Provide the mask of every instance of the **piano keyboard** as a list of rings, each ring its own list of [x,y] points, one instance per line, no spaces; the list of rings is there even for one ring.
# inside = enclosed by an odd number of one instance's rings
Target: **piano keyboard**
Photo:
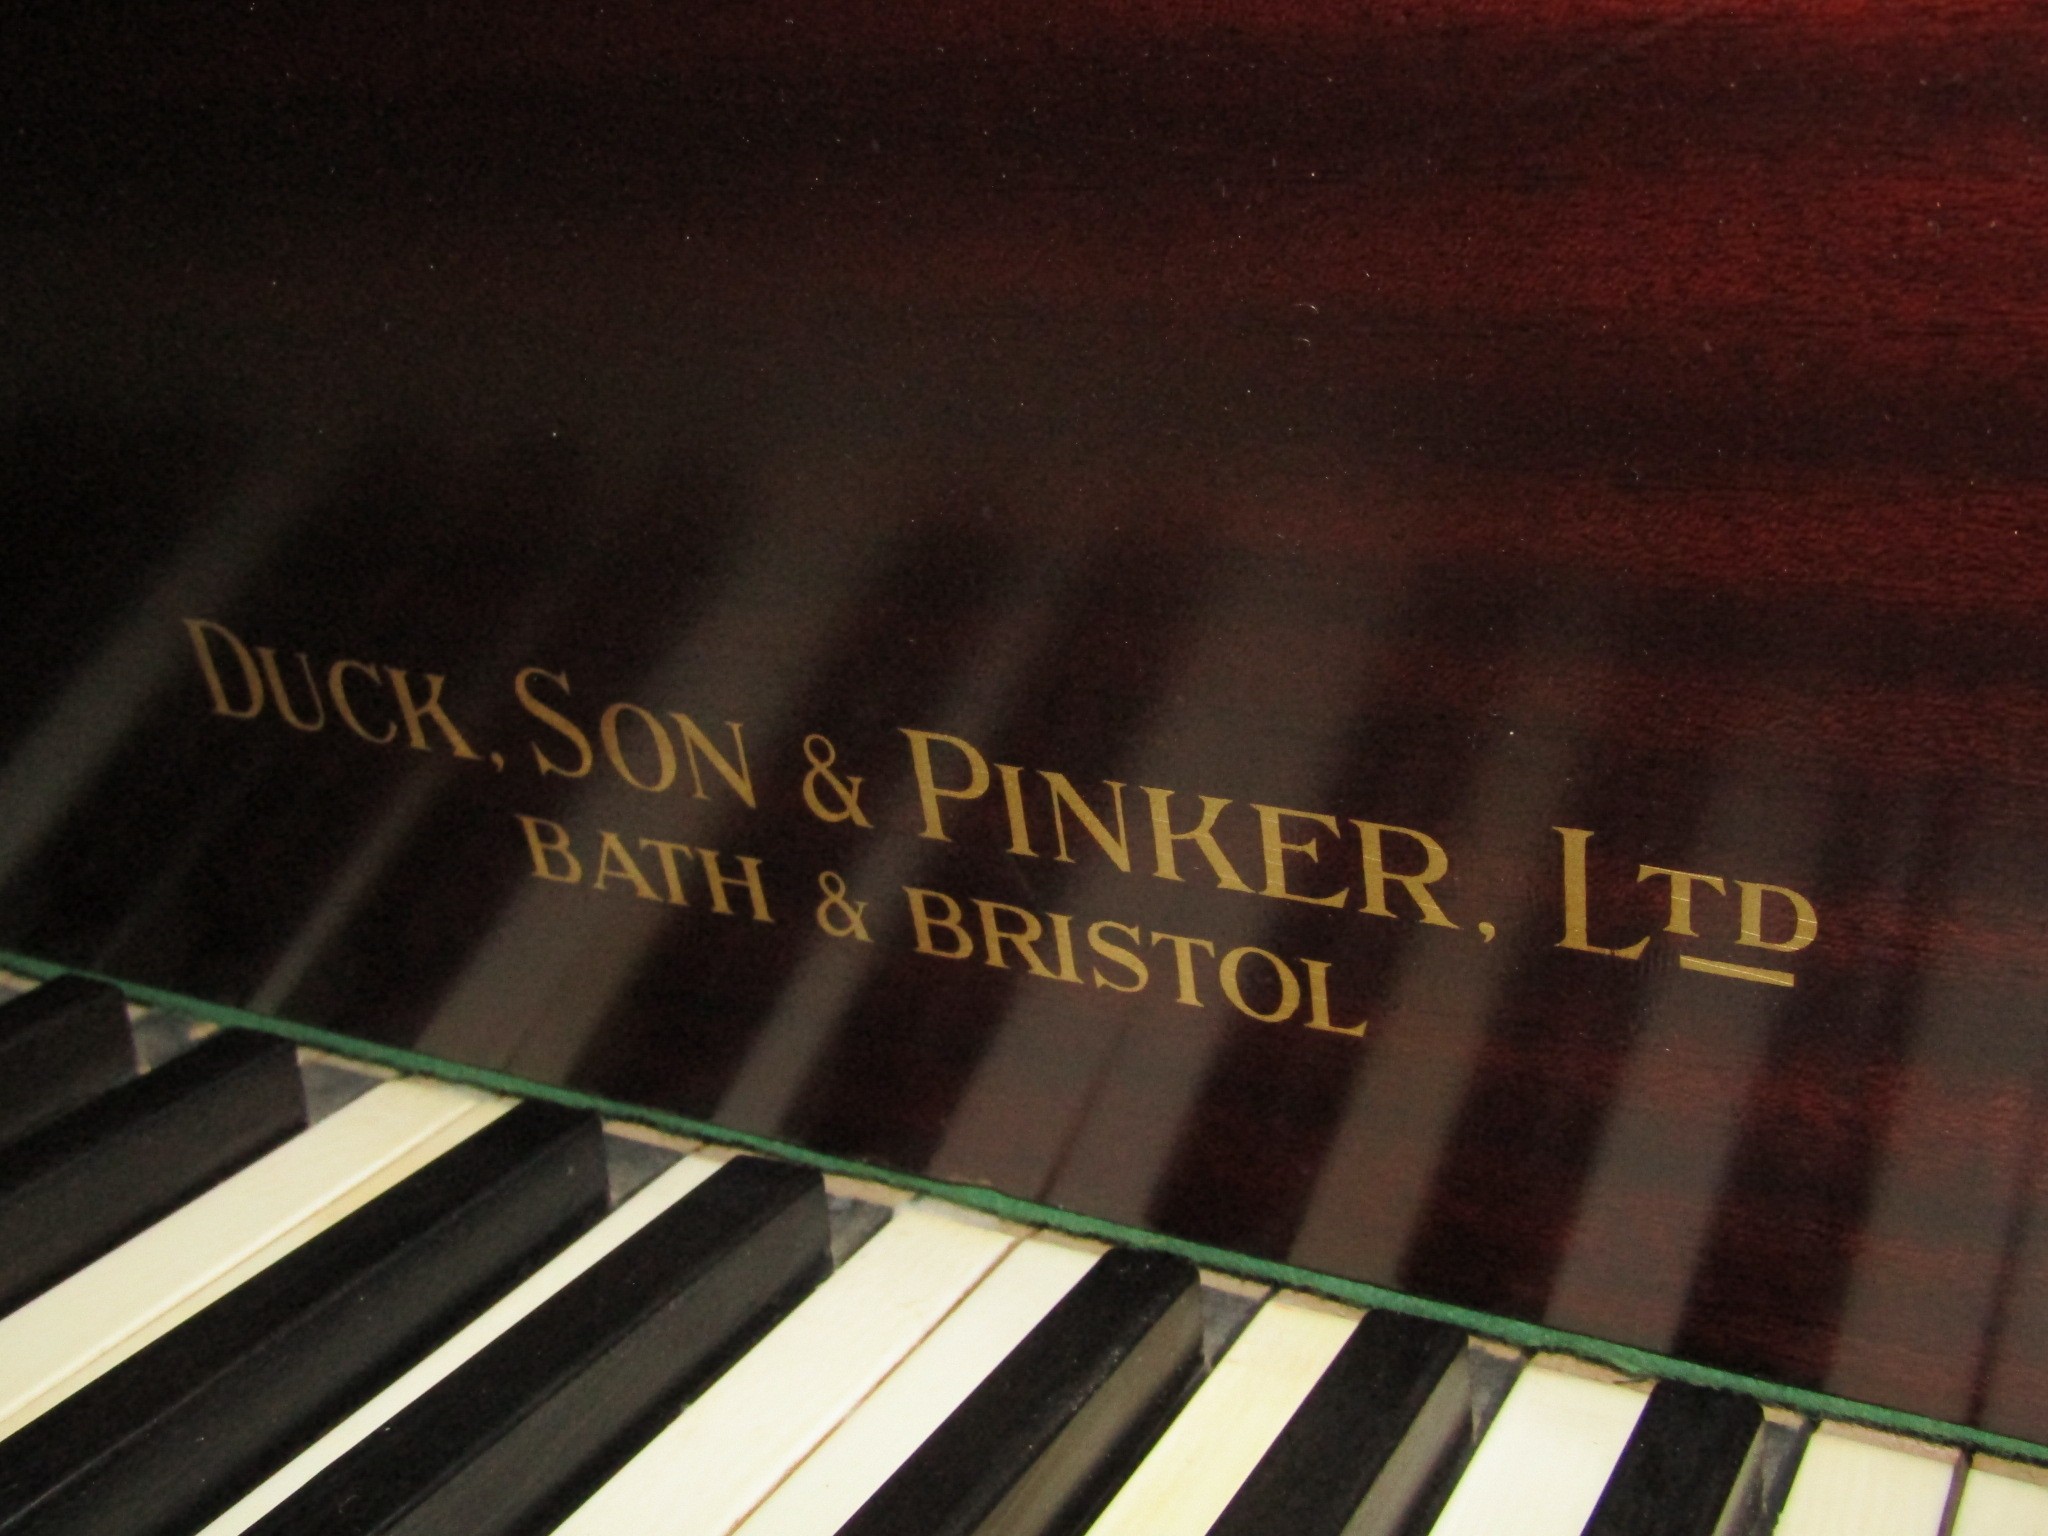
[[[433,1080],[409,1077],[158,1014],[137,1018],[127,1060],[109,1054],[131,1022],[113,989],[63,980],[0,1005],[0,1410],[0,1533],[542,1533],[584,1536],[824,1536],[828,1533],[1383,1536],[1746,1536],[1986,1536],[2048,1532],[2048,1483],[2037,1469],[1763,1407],[1732,1392],[1624,1379],[1568,1357],[1532,1357],[1436,1323],[1197,1272],[1182,1260],[1022,1228],[951,1205]]]

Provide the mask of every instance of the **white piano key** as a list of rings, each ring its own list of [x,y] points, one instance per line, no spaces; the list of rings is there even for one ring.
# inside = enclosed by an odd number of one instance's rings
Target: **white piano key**
[[[371,1434],[383,1423],[419,1398],[569,1283],[717,1171],[723,1160],[715,1155],[692,1154],[673,1165],[454,1335],[207,1526],[200,1536],[224,1536],[244,1532]]]
[[[1778,1536],[1937,1536],[1942,1527],[1959,1458],[1957,1451],[1856,1426],[1829,1422],[1821,1424],[1808,1440],[1775,1530]]]
[[[746,1536],[822,1536],[841,1527],[1092,1267],[1102,1247],[1048,1234],[1023,1241],[1004,1258],[952,1313],[738,1528]]]
[[[1569,1361],[1539,1357],[1520,1372],[1432,1529],[1432,1536],[1578,1536],[1592,1512],[1648,1399],[1648,1388],[1601,1379]]]
[[[926,1337],[1014,1244],[1019,1234],[928,1201],[905,1206],[845,1264],[562,1525],[557,1536],[725,1536]]]
[[[379,1085],[0,1321],[0,1438],[141,1349],[281,1256],[348,1215],[505,1111],[512,1101],[420,1077]]]
[[[1988,1457],[1976,1457],[1965,1476],[1962,1493],[1950,1536],[2048,1536],[2048,1469],[2011,1463]]]
[[[1261,1307],[1164,1434],[1091,1527],[1090,1536],[1202,1536],[1216,1520],[1350,1336],[1361,1313],[1308,1296],[1277,1296]]]

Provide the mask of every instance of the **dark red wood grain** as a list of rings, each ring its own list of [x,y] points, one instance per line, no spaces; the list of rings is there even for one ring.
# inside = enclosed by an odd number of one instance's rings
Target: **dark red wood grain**
[[[0,943],[57,959],[1347,1275],[2048,1443],[2048,1250],[2039,1224],[2048,987],[2048,322],[2044,126],[2048,21],[2020,5],[1063,5],[214,9],[163,22],[88,4],[24,17],[0,148],[6,600],[0,607]],[[1448,931],[1117,873],[1103,861],[1011,858],[996,800],[959,811],[954,844],[919,840],[900,729],[949,731],[1030,769],[1427,828],[1452,850]],[[1354,1040],[909,953],[902,884],[1327,959]],[[447,674],[451,710],[508,770],[211,716],[178,620],[198,614],[267,645]],[[1642,862],[1795,885],[1823,915],[1789,992],[1559,950],[1556,826],[1587,828],[1608,943],[1663,921]],[[759,809],[537,777],[508,679],[525,665],[565,672],[586,720],[614,698],[746,723]],[[767,926],[542,884],[528,875],[515,812],[761,855],[779,911]],[[812,819],[797,790],[812,731],[869,780],[872,833]],[[810,921],[821,867],[867,884],[877,942],[829,940]],[[1246,820],[1224,839],[1247,872],[1259,867]]]

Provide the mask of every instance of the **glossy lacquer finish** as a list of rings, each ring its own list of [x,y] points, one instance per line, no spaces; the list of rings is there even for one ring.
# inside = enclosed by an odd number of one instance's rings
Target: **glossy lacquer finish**
[[[7,326],[0,637],[0,946],[1341,1274],[2017,1435],[2048,1440],[2048,1234],[2040,1211],[2048,925],[2044,319],[2043,24],[2031,7],[1427,3],[1415,6],[570,8],[232,7],[159,26],[128,8],[69,6],[11,28],[0,277]]]

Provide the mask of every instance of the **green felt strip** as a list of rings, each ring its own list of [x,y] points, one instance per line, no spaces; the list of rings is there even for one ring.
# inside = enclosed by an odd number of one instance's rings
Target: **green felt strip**
[[[494,1091],[592,1109],[604,1115],[945,1199],[1022,1225],[1047,1227],[1090,1238],[1182,1255],[1198,1265],[1291,1289],[1305,1290],[1361,1307],[1381,1307],[1444,1322],[1531,1352],[1560,1352],[1597,1362],[1632,1377],[1670,1379],[1731,1390],[1817,1418],[1838,1419],[2017,1460],[2048,1464],[2048,1446],[1906,1412],[1719,1370],[1654,1352],[1397,1292],[1385,1288],[1174,1238],[1007,1195],[984,1187],[948,1183],[824,1154],[792,1143],[381,1044],[0,949],[0,965],[37,980],[69,971],[113,982],[138,1002],[227,1025],[266,1032],[339,1054]]]

